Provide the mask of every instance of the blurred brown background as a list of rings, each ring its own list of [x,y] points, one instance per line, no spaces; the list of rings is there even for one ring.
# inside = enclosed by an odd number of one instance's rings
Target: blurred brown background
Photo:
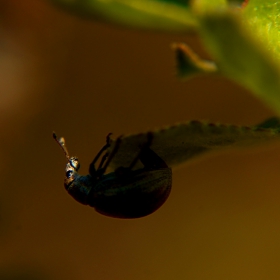
[[[279,189],[280,143],[244,151],[234,151],[212,156],[198,163],[185,165],[173,171],[173,190],[169,199],[156,213],[144,218],[132,220],[113,219],[100,215],[91,208],[78,204],[65,191],[63,185],[65,158],[51,136],[53,130],[65,137],[70,154],[79,156],[82,165],[81,172],[86,173],[90,162],[103,144],[108,131],[116,135],[144,131],[148,129],[191,119],[200,119],[237,124],[255,124],[274,114],[248,92],[230,81],[221,78],[205,77],[197,78],[184,83],[175,78],[174,55],[169,46],[174,42],[185,41],[204,57],[208,57],[198,37],[131,30],[81,19],[58,10],[42,0],[1,0],[0,5],[0,106],[1,146],[0,229],[0,279],[40,279],[97,280],[214,279],[280,279],[280,233],[280,193]]]

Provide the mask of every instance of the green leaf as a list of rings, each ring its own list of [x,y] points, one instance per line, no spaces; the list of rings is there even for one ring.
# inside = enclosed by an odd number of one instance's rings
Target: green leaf
[[[276,139],[280,140],[280,121],[276,118],[272,118],[256,126],[242,126],[218,124],[196,121],[192,121],[175,125],[161,129],[142,133],[123,136],[118,150],[116,154],[113,158],[110,164],[110,168],[114,169],[121,166],[128,167],[139,152],[141,146],[147,142],[148,133],[152,133],[153,138],[151,148],[155,152],[170,166],[174,166],[194,159],[203,154],[210,152],[218,151],[224,148],[245,147],[249,148],[253,145],[258,144],[265,143],[271,140]],[[108,151],[111,152],[115,145],[116,140],[112,140],[112,144]],[[135,167],[140,168],[140,163]]]
[[[278,113],[280,115],[280,63],[267,49],[263,43],[253,36],[255,34],[245,24],[238,12],[227,11],[206,13],[201,16],[201,33],[205,43],[213,55],[221,73],[222,73],[249,89]]]
[[[192,3],[192,9],[198,14],[203,14],[206,12],[213,11],[222,10],[227,8],[229,3],[225,0],[212,0],[214,1],[206,0],[193,0]]]
[[[242,6],[243,3],[243,6],[246,1],[242,0],[241,0],[227,0],[227,2],[233,5]]]
[[[278,63],[280,63],[280,35],[279,31],[280,27],[280,17],[279,19],[280,11],[280,2],[268,0],[264,1],[258,0],[250,0],[248,4],[244,10],[243,15],[245,20],[252,32],[259,40],[263,42],[268,51],[277,57]]]
[[[189,1],[177,0],[172,1],[164,0],[104,0],[48,0],[71,12],[84,17],[95,19],[104,20],[102,21],[127,25],[133,27],[152,29],[157,29],[167,31],[187,31],[196,29],[197,25],[196,19],[192,14],[188,2]]]

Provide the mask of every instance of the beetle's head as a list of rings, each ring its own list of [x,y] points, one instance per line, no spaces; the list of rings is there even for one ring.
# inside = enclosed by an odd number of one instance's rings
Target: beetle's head
[[[62,149],[63,150],[67,160],[65,171],[64,187],[73,198],[79,202],[83,204],[87,204],[87,197],[92,185],[92,181],[91,176],[81,176],[78,174],[78,170],[80,166],[79,162],[77,157],[70,157],[67,149],[65,145],[65,141],[63,137],[59,138],[58,139],[55,133],[53,133],[53,137]]]
[[[66,157],[67,161],[66,167],[65,170],[65,180],[64,184],[66,189],[68,190],[69,187],[78,175],[79,176],[77,172],[80,167],[80,164],[77,157],[70,157],[67,149],[65,145],[65,141],[63,137],[59,138],[58,139],[55,133],[53,133],[53,137],[55,140],[59,145],[63,151]]]
[[[78,174],[77,172],[80,166],[79,162],[77,157],[71,157],[70,159],[69,157],[67,164],[66,163],[65,174],[65,188],[68,189],[68,188],[73,181],[74,181]]]

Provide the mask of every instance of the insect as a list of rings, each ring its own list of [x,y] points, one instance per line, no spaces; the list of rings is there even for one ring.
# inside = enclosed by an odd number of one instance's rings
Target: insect
[[[64,187],[73,198],[82,204],[94,207],[96,211],[104,215],[117,218],[139,218],[150,214],[157,210],[166,200],[170,193],[172,182],[172,170],[167,165],[150,147],[152,140],[152,133],[148,133],[147,142],[139,148],[139,153],[134,159],[128,167],[119,167],[113,172],[106,174],[105,173],[111,161],[117,152],[121,143],[121,137],[117,138],[114,146],[110,154],[106,151],[110,146],[111,139],[109,134],[106,139],[106,143],[97,154],[89,166],[89,175],[82,176],[77,173],[80,165],[77,157],[70,157],[66,147],[64,138],[58,138],[54,132],[53,137],[62,149],[66,157],[67,161],[65,172]],[[139,160],[143,164],[143,168],[135,170],[132,169]],[[96,162],[101,158],[98,168],[95,167]]]

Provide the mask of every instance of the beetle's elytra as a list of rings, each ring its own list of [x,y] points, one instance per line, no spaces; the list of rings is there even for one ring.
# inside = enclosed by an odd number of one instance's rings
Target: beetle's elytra
[[[148,134],[148,139],[146,144],[139,148],[139,153],[133,161],[128,167],[119,167],[113,173],[105,174],[107,168],[110,162],[117,152],[121,141],[121,136],[116,140],[116,144],[109,155],[105,151],[110,145],[110,133],[107,137],[106,143],[93,160],[89,167],[89,175],[82,176],[77,173],[80,165],[77,157],[70,157],[65,144],[64,138],[58,139],[54,132],[53,137],[63,150],[68,161],[66,165],[64,185],[69,194],[80,203],[94,207],[96,211],[104,215],[117,218],[139,218],[150,214],[157,210],[166,200],[170,193],[172,182],[172,170],[167,165],[155,152],[150,149],[152,138],[152,134]],[[132,170],[139,159],[144,167],[137,170]],[[103,153],[99,166],[96,170],[95,164]]]

